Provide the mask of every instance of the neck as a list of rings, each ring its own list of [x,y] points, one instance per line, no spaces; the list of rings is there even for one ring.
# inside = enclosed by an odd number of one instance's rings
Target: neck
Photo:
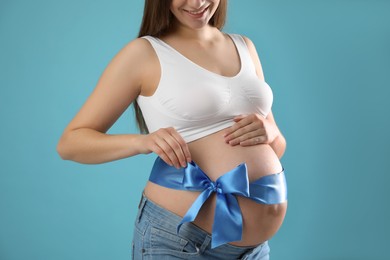
[[[187,40],[193,40],[202,42],[203,41],[208,41],[215,37],[217,32],[219,32],[219,30],[213,26],[207,25],[201,28],[197,29],[190,28],[180,24],[176,23],[173,27],[171,33],[176,35],[181,38],[183,38]]]

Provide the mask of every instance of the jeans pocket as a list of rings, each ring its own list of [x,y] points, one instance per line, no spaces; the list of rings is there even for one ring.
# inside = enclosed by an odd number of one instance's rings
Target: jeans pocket
[[[188,239],[180,236],[176,234],[171,231],[166,230],[162,228],[151,225],[150,234],[150,248],[146,248],[145,254],[149,254],[160,258],[164,256],[173,256],[180,259],[187,259],[193,256],[199,255],[199,247],[192,242]]]

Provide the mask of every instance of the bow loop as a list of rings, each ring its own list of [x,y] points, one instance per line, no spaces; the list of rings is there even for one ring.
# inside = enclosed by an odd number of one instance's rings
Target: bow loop
[[[186,168],[184,169],[184,173],[182,177],[182,183],[184,187],[186,190],[197,191],[202,191],[212,182],[206,174],[193,162],[187,164]]]

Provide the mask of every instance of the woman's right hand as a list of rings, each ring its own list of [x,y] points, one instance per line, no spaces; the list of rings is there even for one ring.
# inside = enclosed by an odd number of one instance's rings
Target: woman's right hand
[[[172,126],[168,128],[162,128],[152,133],[142,136],[141,140],[141,147],[145,148],[140,152],[145,154],[153,152],[157,154],[160,158],[168,164],[177,168],[186,167],[187,163],[192,161],[191,157],[187,143],[184,140],[181,136]]]

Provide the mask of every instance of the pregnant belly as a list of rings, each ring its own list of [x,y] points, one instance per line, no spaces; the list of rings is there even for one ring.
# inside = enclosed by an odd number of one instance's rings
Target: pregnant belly
[[[224,143],[223,130],[221,131],[197,140],[188,144],[193,161],[207,174],[210,179],[214,181],[219,177],[243,162],[247,165],[249,181],[255,180],[263,176],[278,173],[282,170],[281,163],[271,147],[265,144],[246,147],[238,146],[232,146]],[[243,217],[243,235],[241,241],[230,242],[231,245],[243,246],[256,245],[265,241],[272,237],[280,227],[283,221],[287,207],[287,203],[271,205],[260,204],[243,197],[237,196],[238,201]],[[144,191],[146,196],[156,203],[180,216],[184,216],[187,211],[200,193],[201,192],[185,191],[177,190],[166,188],[150,182],[148,182]],[[206,202],[201,209],[197,217],[193,223],[207,232],[211,233],[214,216],[216,197],[214,193]]]

